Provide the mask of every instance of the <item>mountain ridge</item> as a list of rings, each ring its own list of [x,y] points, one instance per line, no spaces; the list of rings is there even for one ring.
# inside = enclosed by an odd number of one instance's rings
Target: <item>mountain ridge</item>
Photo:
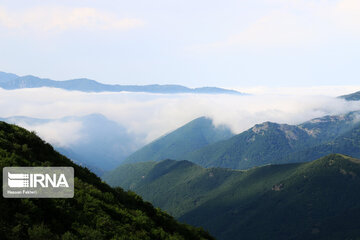
[[[288,156],[304,150],[308,148],[327,143],[332,141],[356,127],[359,122],[360,111],[350,112],[350,113],[332,116],[319,117],[298,125],[292,125],[267,122],[257,125],[243,132],[228,139],[211,144],[203,148],[187,154],[183,158],[191,161],[205,167],[223,167],[237,169],[245,169],[270,163],[288,163],[294,159]],[[317,159],[315,158],[308,158],[308,161]],[[328,154],[334,152],[326,152]]]
[[[360,160],[340,154],[331,154],[310,162],[255,167],[247,170],[237,170],[218,168],[204,168],[188,161],[165,160],[157,163],[137,163],[120,166],[118,170],[118,174],[103,179],[113,186],[121,185],[126,189],[131,189],[139,194],[147,200],[171,213],[179,220],[198,226],[206,227],[217,239],[318,239],[352,239],[360,234],[360,226],[359,222],[360,204],[358,200],[360,193],[354,190],[360,188]],[[128,170],[130,165],[138,169],[147,164],[148,168],[139,175]],[[127,172],[127,182],[124,184],[122,173]]]
[[[215,87],[211,87],[189,88],[184,86],[172,84],[164,85],[155,84],[147,85],[122,85],[114,84],[116,85],[104,84],[91,79],[83,78],[61,81],[57,81],[46,78],[40,78],[32,75],[20,76],[13,74],[2,72],[0,72],[0,87],[7,90],[21,89],[24,88],[33,88],[48,87],[87,92],[142,92],[153,93],[172,94],[185,93],[208,94],[228,94],[245,95],[245,94],[237,91]]]
[[[355,111],[344,114],[336,115],[330,115],[313,119],[297,125],[281,124],[270,122],[266,122],[255,125],[242,133],[217,139],[217,141],[203,143],[203,146],[196,146],[198,141],[192,136],[197,129],[188,128],[192,131],[182,131],[177,138],[168,136],[176,135],[178,131],[187,127],[200,119],[195,119],[170,133],[141,148],[127,158],[123,163],[154,161],[160,161],[165,159],[188,160],[198,164],[204,167],[221,167],[237,169],[245,169],[270,163],[283,163],[294,162],[296,158],[300,161],[305,161],[314,160],[319,157],[327,154],[334,153],[325,147],[321,155],[313,151],[314,156],[310,156],[310,149],[305,156],[300,160],[296,154],[316,146],[329,144],[336,139],[348,132],[355,129],[360,122],[360,111]],[[339,153],[344,153],[353,154],[356,152],[343,152],[341,148],[337,148]],[[186,142],[190,147],[184,149],[181,142]],[[201,124],[203,125],[210,124],[210,122]],[[355,157],[360,157],[360,155],[355,154]]]

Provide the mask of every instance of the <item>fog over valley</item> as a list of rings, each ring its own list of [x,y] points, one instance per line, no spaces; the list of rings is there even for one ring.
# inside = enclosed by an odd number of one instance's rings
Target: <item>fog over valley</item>
[[[351,111],[360,110],[360,102],[356,101],[350,102],[331,96],[326,96],[327,88],[323,89],[323,94],[312,95],[312,91],[303,91],[296,95],[292,95],[291,89],[286,89],[290,94],[283,90],[273,94],[265,93],[242,96],[235,95],[185,94],[116,93],[88,93],[48,88],[39,88],[35,89],[22,89],[9,91],[0,89],[0,118],[12,118],[12,121],[30,130],[34,130],[47,141],[58,147],[68,147],[86,139],[86,134],[82,117],[93,114],[100,114],[104,116],[102,120],[110,121],[118,127],[123,129],[123,134],[131,136],[132,141],[128,151],[132,151],[177,128],[198,117],[205,116],[210,117],[215,125],[226,124],[236,135],[256,124],[268,121],[291,124],[297,124],[320,116],[341,114]],[[24,116],[30,118],[42,119],[47,121],[26,120],[23,118],[14,118],[16,116]],[[95,127],[105,127],[103,124]],[[339,95],[345,92],[339,91]],[[337,91],[333,90],[332,94]]]

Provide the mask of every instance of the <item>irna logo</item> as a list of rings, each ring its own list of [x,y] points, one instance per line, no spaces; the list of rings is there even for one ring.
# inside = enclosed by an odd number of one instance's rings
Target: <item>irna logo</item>
[[[5,167],[3,170],[3,196],[6,198],[72,198],[74,194],[74,169],[71,167]]]
[[[8,172],[8,186],[12,188],[27,188],[25,187],[35,188],[39,186],[44,187],[49,187],[49,186],[57,188],[60,187],[69,187],[69,185],[64,174],[59,174],[59,176],[56,174],[52,174],[52,177],[48,174],[32,174],[12,173]]]

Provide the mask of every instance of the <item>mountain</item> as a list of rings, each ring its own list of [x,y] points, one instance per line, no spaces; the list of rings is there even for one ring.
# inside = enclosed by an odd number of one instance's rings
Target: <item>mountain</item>
[[[122,186],[138,193],[145,199],[172,214],[181,221],[208,229],[218,239],[285,239],[357,239],[360,234],[360,175],[360,160],[338,154],[333,154],[311,162],[293,164],[271,165],[253,168],[249,170],[234,170],[218,168],[203,168],[188,161],[180,161],[166,160],[159,162],[151,162],[122,165],[104,178],[111,186]]]
[[[350,94],[341,96],[338,98],[342,98],[348,101],[359,101],[360,99],[360,91]]]
[[[360,117],[360,112],[349,112],[351,113],[335,116],[326,116],[321,118],[317,118],[299,125],[294,125],[280,124],[269,122],[258,124],[246,131],[232,137],[232,138],[211,144],[200,149],[183,156],[181,159],[186,159],[205,167],[221,167],[237,169],[245,169],[272,163],[288,163],[297,161],[300,158],[294,158],[295,154],[301,156],[300,152],[322,144],[329,144],[337,138],[351,130],[359,124]],[[320,156],[315,151],[314,155],[309,154],[300,160],[304,161],[314,160]],[[336,152],[327,150],[327,154]],[[342,149],[338,149],[340,153],[343,153]]]
[[[39,78],[31,75],[25,76],[19,76],[12,74],[0,72],[0,87],[9,90],[25,88],[34,88],[45,87],[58,88],[68,90],[74,90],[86,92],[138,92],[159,93],[168,94],[187,93],[210,94],[237,94],[242,95],[244,94],[233,90],[231,90],[213,87],[190,88],[179,85],[159,85],[155,84],[151,85],[115,85],[103,84],[96,81],[84,78],[62,81],[56,81],[49,79]]]
[[[347,155],[353,156],[360,159],[360,122],[354,128],[347,132],[339,136],[333,140],[325,143],[310,147],[301,151],[290,154],[285,162],[303,162],[307,160],[312,160],[328,154],[335,153],[341,153]]]
[[[168,158],[177,159],[182,159],[186,154],[218,141],[229,138],[233,135],[229,128],[223,125],[215,127],[211,119],[205,117],[201,117],[192,121],[170,133],[154,141],[130,155],[125,159],[124,163],[129,163],[151,161],[160,161]]]
[[[109,239],[213,239],[210,235],[201,229],[178,223],[172,217],[158,209],[154,208],[150,203],[144,201],[138,196],[131,192],[126,192],[120,188],[112,188],[103,182],[95,175],[88,170],[75,164],[54,150],[51,145],[47,144],[33,133],[19,127],[0,122],[0,168],[11,166],[72,166],[75,171],[75,193],[74,198],[47,198],[0,199],[0,239],[92,239],[96,240]]]
[[[134,136],[128,133],[126,128],[115,122],[108,119],[100,114],[90,114],[92,115],[80,116],[70,116],[59,119],[40,119],[25,117],[18,117],[0,118],[0,120],[19,125],[29,129],[43,128],[46,126],[51,129],[56,127],[60,124],[65,124],[78,123],[79,125],[75,135],[77,135],[77,140],[65,145],[54,143],[55,149],[63,154],[77,163],[87,167],[99,175],[101,175],[104,171],[112,169],[119,165],[125,158],[137,149],[143,145],[138,140],[138,136]]]

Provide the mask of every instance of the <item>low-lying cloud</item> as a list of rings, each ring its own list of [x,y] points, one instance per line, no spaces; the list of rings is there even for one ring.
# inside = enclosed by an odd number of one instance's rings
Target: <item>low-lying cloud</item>
[[[360,102],[348,102],[342,99],[327,96],[272,94],[266,94],[245,96],[227,95],[210,95],[180,94],[174,95],[138,93],[87,93],[48,88],[24,89],[11,91],[0,89],[0,117],[23,116],[45,119],[58,119],[68,116],[82,116],[95,113],[101,114],[125,127],[130,135],[144,136],[143,143],[149,142],[173,130],[198,117],[205,116],[211,117],[216,125],[223,124],[229,125],[234,133],[239,133],[251,127],[255,124],[267,121],[271,121],[280,123],[297,124],[320,116],[341,114],[351,111],[360,110]],[[81,125],[77,122],[54,122],[31,126],[23,126],[37,131],[41,137],[51,143],[66,146],[70,145],[79,139]],[[359,89],[353,89],[354,92]]]

